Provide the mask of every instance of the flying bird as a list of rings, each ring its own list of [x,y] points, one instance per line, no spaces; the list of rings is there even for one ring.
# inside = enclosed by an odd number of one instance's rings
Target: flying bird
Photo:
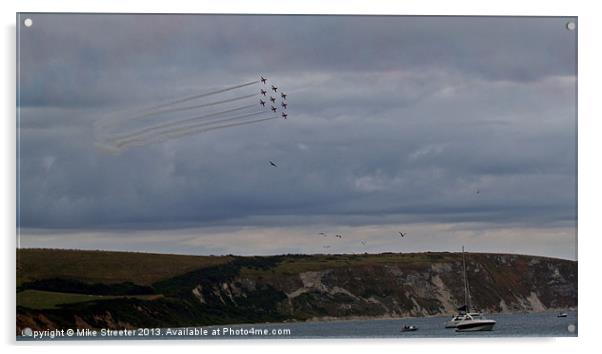
[[[406,233],[398,232],[402,238],[403,237],[408,234]]]
[[[367,242],[363,240],[361,241],[362,245],[364,245],[365,246]]]
[[[260,105],[261,105],[265,107],[265,104],[266,102],[260,99],[260,101],[259,99]]]
[[[260,79],[263,84],[265,84],[267,80],[267,79],[262,76],[259,76],[262,78]]]
[[[283,107],[286,109],[287,109],[287,105],[289,105],[285,102],[282,102],[281,105]]]
[[[272,85],[271,86],[272,90],[275,92],[276,92],[278,88],[276,86]]]
[[[266,90],[260,89],[261,94],[264,96],[266,96],[267,92]]]
[[[277,108],[273,106],[271,106],[271,110],[274,112],[278,111],[277,110]]]
[[[282,115],[283,118],[286,119],[287,119],[288,114],[287,114],[283,112]]]
[[[270,161],[269,160],[269,164],[274,167],[278,167],[274,162]]]
[[[269,98],[271,102],[274,102],[275,104],[275,98],[271,96],[269,97],[271,98]]]
[[[335,236],[338,238],[342,238],[342,235],[338,234]]]
[[[286,99],[287,95],[286,93],[281,93],[281,97],[284,99]]]

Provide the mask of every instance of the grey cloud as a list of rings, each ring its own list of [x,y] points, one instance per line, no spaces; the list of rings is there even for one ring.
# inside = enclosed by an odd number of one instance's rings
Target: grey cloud
[[[23,228],[90,230],[144,230],[215,226],[300,226],[314,223],[362,227],[371,224],[487,222],[494,226],[546,227],[576,220],[576,145],[574,33],[565,30],[563,18],[482,18],[251,16],[166,16],[49,15],[33,14],[35,27],[21,30],[20,185],[19,221]],[[114,156],[94,147],[94,122],[108,115],[118,117],[121,109],[134,109],[255,79],[260,72],[289,93],[289,119],[205,133],[153,145],[132,148]],[[278,162],[278,169],[267,165],[268,159]]]
[[[554,75],[573,75],[575,67],[574,33],[565,30],[566,18],[548,18],[398,17],[338,16],[269,16],[113,15],[59,15],[31,14],[37,25],[21,33],[21,80],[23,105],[57,105],[76,106],[97,105],[156,97],[165,91],[163,87],[167,84],[175,94],[179,87],[193,87],[200,83],[191,77],[201,78],[204,85],[216,82],[220,84],[266,71],[277,75],[294,73],[300,76],[316,70],[329,72],[383,70],[399,67],[426,70],[437,68],[492,80],[528,81]]]

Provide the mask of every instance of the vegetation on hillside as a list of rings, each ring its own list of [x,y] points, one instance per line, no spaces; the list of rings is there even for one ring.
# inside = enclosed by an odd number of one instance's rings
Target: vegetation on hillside
[[[419,316],[452,313],[464,300],[461,256],[457,253],[439,252],[397,254],[393,253],[350,255],[290,255],[254,257],[226,256],[187,256],[117,252],[35,249],[18,250],[17,328],[66,328],[82,326],[97,328],[173,327],[218,324],[272,322],[321,318],[345,318],[351,316]],[[475,308],[490,311],[531,311],[577,306],[577,262],[532,256],[473,253],[467,255],[467,269]]]

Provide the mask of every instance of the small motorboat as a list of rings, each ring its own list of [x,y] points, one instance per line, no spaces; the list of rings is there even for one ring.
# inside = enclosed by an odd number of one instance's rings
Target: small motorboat
[[[467,317],[456,325],[456,332],[461,332],[484,331],[492,331],[497,321],[490,319],[486,319],[484,316],[474,317],[467,315]]]
[[[405,325],[401,328],[401,332],[405,332],[416,331],[418,328],[416,326],[412,325]]]
[[[568,316],[568,314],[566,313],[560,313],[556,316],[559,318],[563,318]]]

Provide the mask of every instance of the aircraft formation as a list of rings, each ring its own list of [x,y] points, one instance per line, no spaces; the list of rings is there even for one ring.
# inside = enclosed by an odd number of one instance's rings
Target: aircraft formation
[[[288,95],[284,92],[280,92],[280,96],[277,95],[278,91],[278,87],[272,84],[271,84],[269,88],[267,83],[268,79],[260,75],[260,81],[266,88],[260,88],[260,95],[264,97],[259,99],[259,103],[262,107],[266,107],[267,101],[268,99],[271,103],[269,109],[275,113],[278,111],[278,106],[276,102],[279,97],[281,99],[280,106],[284,110],[280,113],[282,118],[287,119],[288,115],[286,111],[288,107],[288,103],[286,99]],[[268,97],[269,89],[271,89],[274,93],[274,95],[270,94]]]
[[[113,152],[119,152],[134,146],[140,146],[207,132],[214,130],[231,128],[263,122],[280,118],[284,120],[288,118],[287,108],[289,104],[286,100],[287,94],[283,92],[267,78],[260,75],[258,80],[247,82],[197,94],[173,99],[165,102],[137,109],[132,109],[107,116],[97,121],[94,126],[97,146]],[[267,106],[268,100],[271,104]]]

